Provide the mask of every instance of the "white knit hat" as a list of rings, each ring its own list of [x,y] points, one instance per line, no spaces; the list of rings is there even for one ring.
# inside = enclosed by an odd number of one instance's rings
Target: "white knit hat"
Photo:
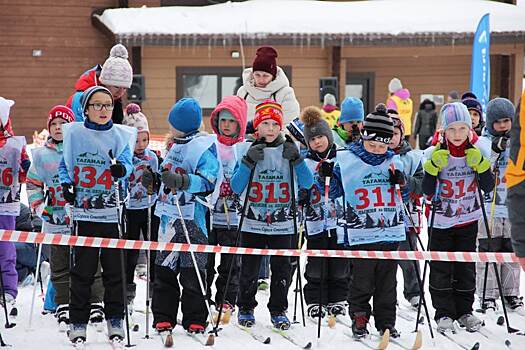
[[[120,87],[130,88],[132,83],[133,75],[132,68],[128,60],[128,50],[121,44],[115,44],[110,51],[110,55],[104,63],[100,76],[100,81],[105,85],[110,85]]]
[[[138,132],[145,131],[149,133],[149,127],[148,122],[146,116],[142,113],[139,105],[134,103],[129,103],[126,108],[126,113],[123,119],[122,124],[128,126],[136,128]]]
[[[10,112],[10,108],[15,104],[15,101],[11,100],[5,98],[0,96],[0,121],[2,126],[6,125],[9,119]]]
[[[397,78],[394,78],[389,82],[388,87],[390,93],[394,93],[399,90],[403,88],[401,81]]]

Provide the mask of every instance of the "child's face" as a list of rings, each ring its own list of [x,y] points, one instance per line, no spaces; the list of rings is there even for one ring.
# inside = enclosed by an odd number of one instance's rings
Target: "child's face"
[[[61,118],[56,118],[51,121],[49,128],[49,132],[52,138],[57,141],[63,141],[62,126],[62,124],[68,123],[63,119]]]
[[[478,112],[474,110],[469,110],[469,111],[471,117],[472,123],[472,127],[475,128],[479,125],[480,120],[480,116]]]
[[[353,121],[346,123],[342,123],[341,125],[344,130],[348,132],[352,132],[354,125],[356,125],[359,129],[360,131],[362,128],[362,122],[360,121]]]
[[[380,155],[386,153],[388,149],[388,145],[382,142],[365,140],[364,143],[364,147],[367,152]]]
[[[448,127],[445,131],[445,137],[447,141],[452,143],[455,146],[459,146],[463,144],[467,139],[469,135],[470,130],[467,125],[462,123],[457,123],[459,124],[454,124]]]
[[[259,138],[265,137],[265,142],[270,143],[274,141],[278,136],[280,133],[281,129],[279,124],[275,121],[271,119],[267,119],[258,124],[257,129],[258,134]]]
[[[113,102],[111,98],[107,93],[101,92],[95,92],[92,96],[88,104],[87,114],[90,121],[97,124],[102,125],[107,124],[111,120],[113,108]]]
[[[512,119],[510,118],[505,118],[497,120],[493,124],[493,128],[496,132],[500,133],[504,133],[510,130],[512,126]]]
[[[145,131],[139,131],[137,135],[137,141],[136,141],[134,153],[137,154],[143,154],[145,149],[148,147],[149,143],[149,133]]]
[[[227,119],[220,119],[219,122],[219,128],[223,135],[228,136],[228,137],[237,134],[237,132],[239,128],[239,124],[235,120]]]
[[[124,93],[125,95],[127,89],[124,87],[120,87],[111,85],[107,85],[106,88],[111,92],[114,99],[115,100],[117,100],[124,96]]]
[[[400,143],[401,139],[401,132],[398,128],[394,128],[394,132],[391,141],[388,146],[390,149],[394,149],[398,147]]]
[[[315,136],[309,140],[309,146],[312,151],[319,153],[323,153],[327,150],[329,146],[329,142],[327,137],[324,135],[319,135]]]
[[[273,76],[269,73],[262,71],[256,71],[252,73],[254,78],[255,83],[255,87],[259,87],[263,88],[267,86],[273,79]]]

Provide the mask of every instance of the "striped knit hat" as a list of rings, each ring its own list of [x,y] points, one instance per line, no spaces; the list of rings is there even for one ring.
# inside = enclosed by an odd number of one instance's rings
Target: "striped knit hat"
[[[278,123],[282,131],[283,125],[283,116],[282,109],[281,105],[276,102],[269,99],[256,106],[254,119],[253,122],[253,127],[256,129],[261,122],[265,120],[271,119]]]
[[[389,144],[393,136],[394,130],[394,124],[390,116],[388,115],[386,106],[383,104],[378,104],[373,112],[366,116],[363,123],[362,136],[363,140],[368,141],[374,141]]]

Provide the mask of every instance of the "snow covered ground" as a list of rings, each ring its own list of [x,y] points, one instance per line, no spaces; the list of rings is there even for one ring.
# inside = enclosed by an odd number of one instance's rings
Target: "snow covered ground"
[[[32,330],[27,329],[31,302],[32,286],[21,288],[17,302],[19,314],[16,320],[16,327],[9,329],[2,328],[0,331],[5,342],[11,345],[13,349],[72,349],[65,333],[59,334],[54,315],[40,315],[43,304],[41,297],[37,299]],[[508,335],[504,326],[498,326],[495,320],[499,314],[495,317],[477,314],[486,321],[487,337],[477,333],[468,333],[461,329],[455,337],[460,341],[471,346],[478,341],[481,349],[507,349],[504,342],[509,339],[512,349],[525,349],[525,336]],[[293,325],[292,329],[303,338],[311,340],[314,348],[337,349],[337,348],[368,349],[366,345],[355,341],[346,335],[349,329],[340,323],[333,329],[322,327],[321,340],[317,342],[317,326],[307,320],[306,329],[300,324]],[[292,349],[297,347],[276,333],[271,336],[271,345],[264,345],[256,341],[252,337],[235,326],[231,324],[224,327],[216,339],[214,349],[244,349],[248,346],[252,349]],[[140,326],[139,332],[132,332],[132,342],[139,349],[163,349],[160,337],[151,330],[152,339],[144,339],[145,331],[145,281],[137,279],[138,288],[135,308],[142,312],[135,312],[134,319]],[[460,347],[441,336],[435,335],[434,346],[430,337],[427,322],[419,327],[423,332],[423,349],[437,349],[450,350]],[[181,327],[177,327],[174,332],[174,347],[181,349],[195,349],[203,346],[188,336]],[[400,341],[407,346],[413,342],[415,324],[398,316],[397,328],[401,333]],[[262,325],[270,325],[269,315],[265,306],[268,300],[268,292],[259,292],[257,298],[259,305],[256,311],[257,322]],[[88,332],[88,349],[110,349],[104,333],[97,333],[91,326]],[[415,312],[410,311],[409,305],[402,297],[402,274],[398,273],[398,292],[400,307],[404,314],[412,314],[415,318]],[[525,317],[509,312],[511,326],[525,331]],[[289,298],[290,305],[288,315],[292,320],[294,295],[291,287]],[[404,349],[396,344],[390,344],[389,349]],[[522,278],[521,288],[525,291],[525,284]],[[298,308],[298,318],[300,322],[300,308]],[[434,311],[430,310],[431,318]]]

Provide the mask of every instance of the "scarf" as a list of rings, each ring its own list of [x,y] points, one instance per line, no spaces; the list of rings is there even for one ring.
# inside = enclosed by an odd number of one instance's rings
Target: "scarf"
[[[360,141],[352,143],[348,146],[348,149],[357,156],[364,162],[370,165],[375,166],[382,164],[386,160],[391,159],[394,155],[393,151],[389,150],[384,154],[374,154],[367,151],[364,147],[363,141],[361,139]]]

